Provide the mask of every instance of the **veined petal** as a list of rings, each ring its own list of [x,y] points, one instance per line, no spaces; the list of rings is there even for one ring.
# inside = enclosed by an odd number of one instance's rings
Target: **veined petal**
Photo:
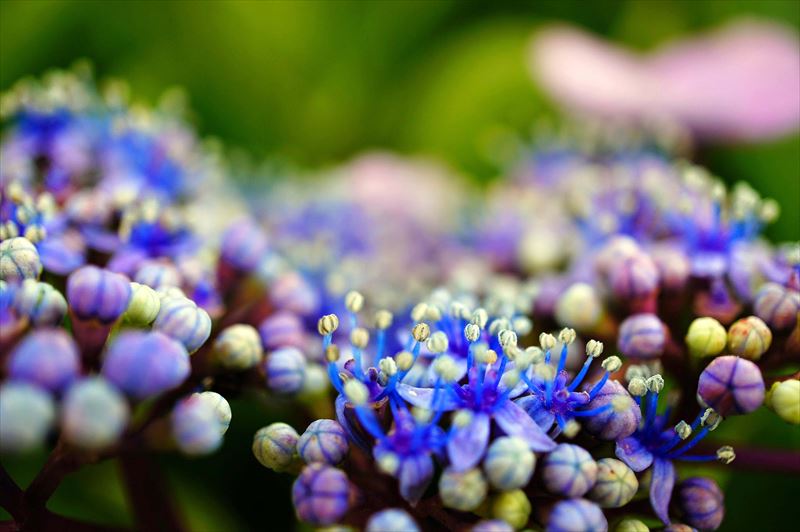
[[[651,485],[650,486],[650,499],[653,510],[666,526],[670,524],[668,510],[675,481],[675,471],[672,461],[660,458],[656,458],[653,464]]]
[[[635,472],[641,472],[648,468],[653,462],[653,455],[645,448],[641,444],[635,437],[630,437],[619,440],[616,444],[615,455],[627,465]]]
[[[494,412],[494,420],[507,435],[519,437],[526,441],[530,449],[534,451],[545,452],[550,451],[556,447],[556,444],[534,420],[519,406],[511,401],[506,401],[503,405]]]
[[[401,397],[412,405],[428,409],[433,409],[431,405],[434,394],[434,389],[414,387],[401,382],[397,386],[397,390]],[[436,410],[450,411],[459,407],[459,401],[449,389],[441,388],[436,403]]]
[[[458,471],[463,471],[471,468],[478,464],[483,456],[488,443],[490,428],[490,417],[484,413],[476,413],[469,425],[454,428],[447,445],[448,455],[454,469]]]
[[[403,459],[399,466],[398,475],[400,492],[403,498],[413,506],[418,502],[426,490],[433,476],[434,470],[433,462],[430,456],[426,454],[411,456]]]

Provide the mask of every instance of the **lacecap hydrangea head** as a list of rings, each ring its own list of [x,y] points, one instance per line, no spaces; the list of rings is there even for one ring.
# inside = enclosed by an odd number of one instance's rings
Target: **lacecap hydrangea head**
[[[130,411],[126,398],[102,377],[91,377],[76,382],[67,390],[61,405],[61,434],[64,439],[74,445],[86,449],[102,449],[115,443],[127,425]]]
[[[42,271],[42,264],[37,250],[33,243],[23,237],[16,237],[3,240],[0,244],[0,280],[11,282],[21,282],[26,279],[38,279]]]
[[[61,392],[80,374],[80,360],[77,347],[71,336],[62,329],[41,329],[30,333],[19,343],[11,353],[7,365],[9,379],[28,382],[55,393]]]

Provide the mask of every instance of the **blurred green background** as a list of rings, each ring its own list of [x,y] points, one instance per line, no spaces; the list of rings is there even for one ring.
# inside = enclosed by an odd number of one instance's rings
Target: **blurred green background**
[[[665,40],[713,27],[733,17],[758,16],[800,28],[799,0],[632,1],[628,0],[509,2],[432,1],[179,1],[173,2],[2,0],[0,4],[0,90],[8,89],[17,79],[86,58],[94,64],[99,79],[111,76],[129,80],[135,95],[153,101],[167,88],[178,85],[187,90],[200,132],[250,152],[257,161],[266,156],[300,168],[334,164],[368,148],[387,148],[406,153],[435,155],[474,179],[487,180],[499,173],[491,155],[494,138],[510,132],[528,135],[534,122],[556,112],[530,80],[525,63],[525,47],[534,29],[547,22],[567,21],[642,51]],[[257,529],[269,523],[275,531],[293,528],[289,496],[290,479],[262,469],[249,454],[249,442],[254,430],[285,414],[279,407],[257,408],[244,400],[233,401],[234,419],[224,450],[210,459],[188,460],[168,456],[162,459],[186,515],[195,530]],[[782,205],[782,219],[768,230],[773,238],[798,239],[800,232],[800,134],[758,145],[705,147],[697,157],[728,181],[746,179],[765,195],[774,195]],[[750,473],[734,475],[728,484],[729,530],[779,529],[790,515],[796,515],[797,477]],[[50,504],[53,510],[110,524],[131,524],[114,462],[86,469],[67,480]],[[755,416],[721,431],[718,440],[760,442],[786,448],[800,448],[798,432],[768,416]],[[29,480],[43,455],[7,464],[21,483]]]

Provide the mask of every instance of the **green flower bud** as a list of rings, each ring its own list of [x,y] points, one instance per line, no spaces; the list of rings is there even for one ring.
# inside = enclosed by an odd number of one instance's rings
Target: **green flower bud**
[[[451,469],[445,470],[440,478],[439,485],[440,496],[445,507],[451,508],[462,511],[471,511],[477,508],[486,498],[488,487],[487,483],[480,470],[475,468],[462,472],[455,471]]]
[[[124,322],[131,325],[139,327],[145,327],[151,324],[157,316],[161,305],[161,300],[157,292],[147,285],[131,282],[131,297],[127,308],[123,315]]]
[[[774,383],[767,394],[765,402],[768,407],[784,420],[795,425],[800,425],[800,380],[794,379]]]
[[[619,523],[615,529],[616,532],[650,532],[648,526],[640,520],[628,518],[629,519],[624,519]]]
[[[286,470],[292,465],[296,457],[296,448],[299,436],[295,430],[287,424],[278,422],[259,429],[254,436],[252,451],[257,460],[264,466],[279,472]]]
[[[214,342],[214,354],[218,363],[227,368],[237,370],[244,370],[258,365],[264,357],[260,335],[253,326],[245,324],[235,324],[224,329]]]
[[[702,317],[694,320],[689,327],[685,339],[687,345],[691,354],[697,357],[712,357],[722,352],[726,345],[727,341],[727,333],[725,329],[716,319],[709,317]]]
[[[531,511],[531,505],[525,493],[521,489],[503,492],[494,498],[491,509],[493,517],[503,520],[516,529],[520,529],[524,527],[528,521]]]

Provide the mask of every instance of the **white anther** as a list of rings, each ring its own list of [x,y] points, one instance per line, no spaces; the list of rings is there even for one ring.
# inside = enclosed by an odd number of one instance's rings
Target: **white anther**
[[[345,306],[350,312],[357,313],[362,309],[364,302],[364,297],[360,292],[356,291],[349,291],[345,296]]]
[[[588,357],[598,358],[603,352],[604,346],[602,342],[592,339],[587,342],[586,347],[586,353]]]
[[[358,406],[366,404],[369,398],[369,393],[365,385],[360,381],[356,379],[349,379],[344,385],[344,391],[347,398],[353,405]]]
[[[480,337],[481,333],[481,329],[476,323],[470,323],[465,326],[464,333],[466,338],[469,342],[473,342],[477,341]]]
[[[558,340],[563,344],[570,344],[574,341],[576,337],[576,333],[574,329],[568,328],[563,328],[559,333]]]
[[[396,374],[398,369],[398,365],[394,359],[390,357],[385,357],[380,360],[378,365],[380,370],[385,374],[390,377]]]
[[[646,379],[646,385],[649,391],[655,393],[659,393],[664,387],[665,383],[663,378],[660,374],[656,374]]]
[[[375,327],[381,330],[384,330],[390,327],[392,323],[393,319],[392,313],[386,310],[380,310],[375,313]]]
[[[369,332],[365,329],[361,327],[355,327],[351,332],[350,337],[350,341],[353,346],[360,349],[364,349],[368,345],[369,341]]]
[[[612,355],[605,359],[601,364],[602,368],[607,372],[612,373],[618,371],[622,366],[622,360],[617,356]]]
[[[337,330],[339,325],[339,320],[337,314],[329,314],[321,317],[318,322],[318,330],[319,334],[324,336],[330,334],[331,334]]]
[[[540,346],[543,351],[546,351],[551,349],[556,345],[556,341],[555,337],[551,334],[547,333],[541,333],[539,337]]]
[[[412,330],[412,336],[417,342],[422,343],[426,341],[430,336],[430,326],[426,323],[422,322],[415,325]]]
[[[449,343],[447,335],[441,331],[437,331],[430,335],[426,343],[427,349],[432,353],[443,353],[448,349]]]

